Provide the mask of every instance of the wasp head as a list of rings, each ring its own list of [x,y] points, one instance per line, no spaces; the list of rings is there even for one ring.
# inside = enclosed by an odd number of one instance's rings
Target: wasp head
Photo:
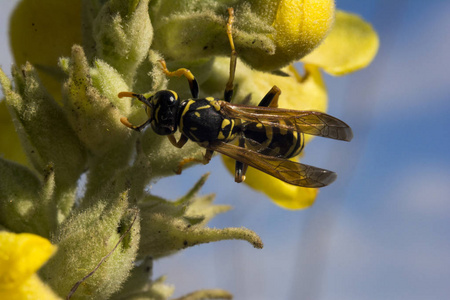
[[[151,120],[151,127],[157,134],[162,135],[168,135],[174,133],[177,129],[177,117],[178,113],[179,101],[178,95],[174,92],[169,90],[163,90],[157,92],[152,96],[148,99],[151,106],[146,107],[147,114]]]

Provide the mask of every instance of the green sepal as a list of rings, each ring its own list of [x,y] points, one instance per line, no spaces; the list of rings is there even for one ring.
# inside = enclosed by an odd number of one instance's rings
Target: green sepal
[[[56,185],[55,196],[55,204],[61,209],[63,214],[67,215],[74,201],[78,178],[85,169],[86,165],[86,151],[80,142],[65,116],[64,112],[42,85],[34,68],[28,63],[20,69],[14,67],[12,71],[15,84],[15,91],[11,90],[11,85],[3,72],[0,72],[1,79],[7,106],[26,154],[30,162],[41,175],[45,175],[46,170],[50,165],[54,169]]]
[[[69,69],[69,80],[64,84],[63,91],[63,95],[64,107],[68,115],[69,121],[79,137],[89,150],[93,156],[101,156],[112,149],[125,145],[130,135],[130,131],[118,121],[122,115],[115,105],[105,96],[100,93],[93,85],[90,72],[90,69],[82,48],[78,46],[73,46]]]
[[[129,87],[126,83],[123,78],[116,69],[115,69],[106,62],[100,59],[96,59],[94,62],[94,67],[90,69],[90,73],[92,80],[92,86],[96,88],[99,92],[102,95],[109,99],[114,106],[119,110],[122,115],[129,115],[131,111],[131,107],[130,102],[123,99],[118,98],[118,93],[124,91],[128,91]]]
[[[152,50],[150,50],[147,57],[140,65],[137,70],[133,86],[133,92],[142,94],[149,93],[153,93],[159,90],[167,89],[168,80],[166,76],[163,72],[159,60],[163,60],[163,56],[159,52]]]
[[[44,267],[39,274],[60,296],[66,296],[75,284],[95,269],[106,255],[111,254],[92,275],[81,284],[73,295],[73,299],[104,299],[118,291],[134,266],[139,240],[140,231],[139,216],[137,210],[128,208],[127,193],[122,193],[116,200],[105,199],[89,209],[75,213],[63,223],[53,237],[52,243],[58,244],[58,251]],[[123,234],[123,239],[115,250],[114,248],[119,241]]]
[[[139,1],[135,0],[125,1],[111,0],[103,4],[93,22],[92,34],[95,41],[96,51],[96,57],[105,61],[116,69],[119,73],[123,75],[127,83],[131,85],[137,68],[147,55],[152,41],[153,31],[148,12],[148,6],[149,0],[143,0]]]
[[[177,251],[199,244],[223,240],[236,239],[246,240],[256,248],[262,248],[263,245],[261,240],[253,231],[243,228],[233,228],[217,229],[205,228],[207,221],[217,214],[229,210],[230,206],[211,206],[213,195],[200,197],[196,196],[198,190],[206,178],[207,174],[199,180],[201,181],[186,196],[177,201],[173,202],[147,197],[143,203],[139,205],[141,212],[142,219],[141,223],[142,229],[141,244],[139,248],[139,257],[151,256],[157,258],[172,254]],[[197,221],[191,222],[194,217]]]
[[[89,176],[88,187],[98,188],[108,181],[112,174],[126,167],[133,151],[133,147],[131,131],[120,123],[121,113],[113,103],[113,102],[103,95],[93,86],[90,74],[90,69],[82,48],[74,45],[69,67],[69,78],[63,88],[63,98],[64,106],[70,122],[80,139],[89,151],[90,156],[89,165]],[[107,72],[105,67],[103,71]]]

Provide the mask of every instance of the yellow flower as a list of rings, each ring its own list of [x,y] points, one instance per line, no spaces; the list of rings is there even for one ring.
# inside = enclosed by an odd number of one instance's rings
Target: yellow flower
[[[18,234],[2,231],[0,234],[0,299],[18,300],[23,299],[61,299],[53,293],[53,291],[40,280],[36,272],[53,254],[56,250],[56,246],[52,245],[48,240],[37,235],[25,233]]]
[[[300,110],[326,111],[327,105],[327,93],[319,68],[333,75],[341,75],[355,71],[368,65],[373,59],[378,49],[378,36],[371,26],[359,17],[349,13],[338,11],[336,15],[335,25],[328,36],[318,48],[302,59],[306,75],[300,76],[292,66],[284,70],[290,77],[281,77],[267,73],[253,72],[251,76],[241,70],[245,68],[241,65],[235,79],[240,83],[237,100],[251,93],[254,106],[273,85],[277,85],[282,91],[279,102],[279,107]],[[254,189],[263,192],[278,205],[287,209],[302,209],[313,205],[319,189],[296,187],[283,182],[259,171],[249,168],[245,183]],[[234,160],[224,157],[225,165],[234,175]],[[242,72],[249,80],[239,81],[239,77]],[[312,137],[305,135],[306,144]]]
[[[257,52],[252,49],[250,53],[244,53],[244,60],[257,68],[261,70],[273,70],[287,65],[294,60],[298,60],[310,52],[322,42],[331,29],[334,21],[335,7],[334,0],[280,0],[276,1],[252,1],[252,10],[262,16],[271,26],[274,31],[267,36],[274,42],[274,50]]]
[[[38,68],[39,77],[50,93],[59,101],[61,96],[61,85],[62,73],[57,65],[60,56],[70,56],[72,44],[80,44],[82,40],[81,13],[81,0],[58,1],[50,0],[22,0],[15,9],[10,20],[10,37],[11,47],[16,65],[20,66],[24,64],[28,61]]]

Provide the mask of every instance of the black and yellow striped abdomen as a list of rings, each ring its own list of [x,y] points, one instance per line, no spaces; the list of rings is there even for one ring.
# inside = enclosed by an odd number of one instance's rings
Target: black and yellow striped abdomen
[[[217,140],[227,142],[235,138],[235,120],[224,116],[220,111],[220,100],[216,100],[212,97],[208,97],[203,99],[189,99],[182,102],[179,113],[179,130],[183,133],[191,140],[199,143],[217,141]]]
[[[280,126],[269,126],[258,123],[244,123],[242,126],[242,131],[246,141],[246,147],[262,154],[279,157],[288,158],[298,155],[302,150],[304,146],[304,137],[303,133],[282,128],[284,124],[291,125],[289,121],[282,120],[278,122]]]

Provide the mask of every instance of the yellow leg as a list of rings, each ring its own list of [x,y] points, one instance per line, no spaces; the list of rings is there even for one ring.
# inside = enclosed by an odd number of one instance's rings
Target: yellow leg
[[[194,157],[184,159],[179,163],[177,168],[175,171],[175,173],[179,175],[180,174],[182,173],[182,170],[185,165],[192,162],[197,162],[201,163],[205,165],[209,163],[211,159],[214,152],[210,150],[206,150],[206,152],[203,157],[203,159],[192,158]]]
[[[281,91],[278,87],[274,85],[271,89],[264,97],[260,102],[258,106],[267,107],[277,108],[278,106],[278,100],[281,93]]]
[[[198,98],[199,90],[198,84],[193,74],[188,69],[184,68],[177,69],[176,71],[170,71],[167,69],[166,62],[163,60],[159,60],[160,63],[162,67],[162,70],[166,76],[173,77],[179,77],[184,76],[188,81],[190,88],[191,93],[193,97],[194,98]]]
[[[228,17],[227,28],[227,34],[229,41],[231,49],[230,64],[230,69],[229,78],[225,88],[224,96],[224,100],[231,103],[231,99],[233,94],[233,85],[235,74],[237,59],[237,53],[235,49],[234,43],[232,35],[232,25],[234,21],[234,9],[232,8],[228,8],[229,18]]]

